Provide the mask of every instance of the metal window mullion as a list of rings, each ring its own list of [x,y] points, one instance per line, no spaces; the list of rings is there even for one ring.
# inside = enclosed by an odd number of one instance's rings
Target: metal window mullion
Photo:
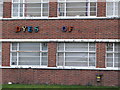
[[[65,47],[66,49],[65,45],[66,46],[64,42],[64,57],[63,68],[65,65],[65,60],[66,62],[65,57],[66,59],[65,54],[66,54],[65,51]]]
[[[12,18],[14,14],[13,13],[13,4],[14,6],[13,0],[12,1]]]
[[[12,55],[13,57],[12,53],[14,52],[11,52],[12,51],[13,43],[11,43],[10,50],[10,61],[10,65],[12,65]]]
[[[95,1],[96,5],[96,17],[97,15],[97,10],[98,12],[97,7],[98,5],[97,0]],[[106,9],[106,11],[107,11],[107,10]]]
[[[113,16],[115,16],[115,0],[113,2]]]
[[[40,52],[40,66],[41,66],[41,61],[42,57],[41,59],[42,55],[42,52]],[[42,50],[42,44],[40,42],[40,51]]]
[[[41,8],[41,17],[43,17],[43,2],[42,0],[40,4]]]
[[[89,66],[89,50],[90,46],[89,48],[89,42],[88,45],[88,68]]]
[[[96,58],[97,60],[96,55],[97,55],[96,52],[96,42],[95,45],[95,68],[96,66],[96,62],[97,64]]]
[[[66,18],[67,12],[67,1],[65,0],[64,9],[65,10],[64,12],[65,14],[64,15]]]
[[[19,0],[18,5],[18,17],[20,17],[20,0]]]
[[[25,8],[26,10],[25,5],[26,4],[25,0],[23,0],[23,17],[25,17]]]
[[[19,64],[19,52],[17,52],[17,67]],[[19,51],[19,43],[17,43],[17,51]]]
[[[88,4],[87,8],[88,6],[88,12],[87,13],[89,17],[90,15],[90,7],[91,9],[90,4],[90,0],[87,0]]]
[[[114,55],[115,57],[115,43],[113,43],[113,68],[115,65],[114,64],[116,63],[114,62],[115,60]]]

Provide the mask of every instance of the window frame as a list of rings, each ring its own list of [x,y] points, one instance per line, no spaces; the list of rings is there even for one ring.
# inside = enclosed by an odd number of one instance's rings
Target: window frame
[[[95,51],[90,51],[89,52],[89,47],[88,48],[88,51],[87,52],[85,51],[80,51],[80,53],[83,52],[84,53],[85,52],[88,53],[87,60],[88,60],[87,64],[88,62],[88,66],[80,67],[82,66],[65,66],[65,53],[69,53],[69,51],[65,51],[65,47],[66,49],[65,44],[66,43],[62,43],[64,44],[64,50],[62,51],[58,51],[58,44],[60,43],[57,43],[57,47],[56,56],[56,67],[59,68],[73,68],[78,69],[76,68],[80,69],[84,68],[82,69],[87,68],[85,69],[90,68],[95,69],[97,64],[97,57],[96,46],[96,42],[95,45]],[[95,53],[95,66],[89,66],[89,56],[90,52],[94,53],[93,52]],[[60,66],[58,66],[58,53],[63,53],[64,55],[63,59],[64,58],[64,60],[63,60],[64,64]],[[88,45],[89,46],[89,44],[90,43],[84,42],[88,44]],[[70,43],[72,43],[71,41]],[[84,43],[83,41],[82,43]],[[79,52],[78,50],[77,52]],[[75,51],[74,53],[76,53]],[[74,42],[73,41],[73,43],[74,43]],[[72,53],[72,52],[71,51],[71,53]]]
[[[116,4],[114,3],[118,2],[119,4],[120,1],[120,0],[119,1],[117,0],[106,0],[106,13],[106,17],[119,17],[119,11],[118,11],[117,10],[118,14],[117,16],[116,14]],[[112,3],[113,7],[111,8],[113,8],[113,12],[112,15],[108,15],[107,11],[108,13],[108,7],[107,9],[108,5],[107,6],[108,3]],[[118,4],[118,10],[119,10],[119,6]]]
[[[65,0],[63,1],[57,0],[58,4],[57,5],[57,17],[60,18],[74,18],[72,17],[77,18],[75,17],[79,18],[83,17],[81,18],[86,18],[91,17],[92,18],[96,18],[98,13],[97,12],[97,0],[95,0],[96,2],[96,15],[94,16],[90,16],[90,2],[92,1],[88,0],[89,6],[87,6],[89,11],[87,12],[88,14],[88,16],[77,16],[79,15],[73,16],[67,16],[66,13],[66,5],[67,1]],[[59,3],[65,3],[65,8],[64,6],[65,9],[65,13],[64,11],[65,15],[64,16],[60,16],[59,13]],[[71,3],[74,2],[84,2],[82,1],[71,1]],[[68,2],[70,2],[69,0]]]
[[[117,43],[108,43],[106,44],[106,48],[105,61],[105,67],[108,68],[112,68],[110,69],[115,68],[116,69],[120,67],[118,66],[119,67],[115,67],[115,57],[114,59],[116,52],[119,56],[119,50],[117,53],[115,50],[115,44]],[[112,58],[113,58],[112,67],[108,67],[107,64],[108,63],[107,60],[107,54],[112,54],[113,55]],[[112,44],[113,45],[112,48],[114,50],[110,51],[107,51],[107,44]],[[119,60],[118,63],[119,65]],[[119,59],[119,58],[118,57],[118,59]]]
[[[44,68],[48,67],[48,44],[46,42],[47,46],[47,50],[45,51],[42,50],[42,43],[39,43],[39,45],[40,51],[36,51],[41,54],[40,55],[39,58],[40,56],[40,64],[38,65],[20,65],[18,64],[19,62],[19,53],[25,52],[28,53],[26,52],[31,52],[33,51],[21,51],[19,52],[19,47],[20,49],[19,44],[22,43],[29,43],[27,42],[16,42],[14,43],[17,43],[17,48],[16,46],[17,49],[16,50],[12,50],[12,48],[14,41],[13,43],[10,44],[10,66],[13,67],[46,67]],[[42,55],[42,53],[47,53],[47,65],[41,65]],[[16,65],[12,65],[12,53],[15,53],[13,52],[17,53],[17,57],[16,55],[17,59],[16,63],[17,63]],[[35,43],[33,42],[29,42],[30,43]],[[34,53],[36,53],[36,52],[32,52]],[[37,41],[37,43],[38,43],[38,42]],[[43,43],[44,43],[44,42],[43,41]]]
[[[1,13],[0,18],[3,18],[3,4],[3,0],[1,0],[0,3],[1,7],[2,5],[1,9],[2,11],[0,11],[0,15]]]
[[[0,42],[0,68],[2,65],[2,42]]]
[[[13,0],[12,0],[12,4],[11,17],[14,18],[48,18],[49,17],[49,1],[47,2],[43,2],[45,1],[41,0],[41,2],[38,3],[42,6],[42,8],[39,9],[41,9],[40,13],[42,14],[38,17],[34,16],[25,16],[25,12],[24,14],[25,10],[25,4],[26,4],[25,0],[23,0],[23,3],[21,3],[23,6],[22,5],[23,9],[23,15],[24,16],[20,17],[20,11],[18,11],[18,16],[14,16],[13,13],[14,13],[13,8],[13,4],[15,4],[15,3],[20,5],[20,1],[20,0],[17,2],[13,2]],[[47,7],[48,11],[48,16],[43,16],[43,4],[44,3],[48,4],[48,9]],[[36,3],[35,4],[39,2],[33,2],[35,3],[26,3],[29,4],[33,4]],[[18,6],[18,10],[20,10],[20,6]],[[38,11],[38,13],[39,13],[39,12]]]

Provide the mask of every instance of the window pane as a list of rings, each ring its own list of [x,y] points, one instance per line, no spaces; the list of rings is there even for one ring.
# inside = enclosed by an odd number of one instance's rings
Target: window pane
[[[43,16],[48,16],[48,3],[44,3],[46,4],[43,4]]]
[[[17,54],[18,53],[14,52],[12,54],[11,62],[12,60],[11,64],[13,65],[17,65]]]
[[[18,10],[19,4],[13,4],[13,15],[14,17],[18,17]]]
[[[42,58],[41,65],[47,65],[48,61],[48,54],[46,53],[42,53]]]
[[[26,12],[25,10],[25,15],[28,17],[40,17],[41,15],[41,4],[39,3],[31,3],[33,4],[29,3],[27,4],[25,4],[25,8]]]
[[[109,53],[111,54],[107,54],[107,62],[113,63],[113,54]]]
[[[116,43],[115,46],[115,50],[117,53],[120,49],[120,44],[118,43]]]
[[[12,43],[12,50],[17,50],[17,43]]]
[[[107,16],[112,16],[113,14],[113,2],[107,2]]]
[[[57,58],[58,56],[57,63],[58,66],[63,66],[64,64],[63,65],[64,61],[64,53],[58,53],[58,54]]]
[[[95,51],[96,50],[95,45],[95,43],[89,43],[89,50],[91,51]]]
[[[28,3],[34,3],[38,2],[38,3],[42,1],[40,0],[24,0]]]
[[[47,43],[42,43],[42,49],[43,51],[47,51],[48,49],[47,50],[48,46],[47,48]]]
[[[86,10],[87,6],[86,8],[86,3],[82,2],[81,3],[77,2],[72,2],[74,3],[68,3],[66,4],[67,6],[66,5],[67,9],[66,7],[67,12],[67,16],[86,16]]]
[[[58,51],[64,51],[64,43],[58,43]]]
[[[107,51],[113,51],[113,43],[108,43],[107,46]]]
[[[64,16],[65,14],[65,3],[60,3],[59,6],[58,12],[59,16]]]
[[[19,46],[20,51],[40,51],[40,44],[38,43],[21,43],[19,44],[20,48]]]
[[[90,53],[89,56],[89,66],[95,66],[95,64],[96,54],[94,53]]]
[[[118,7],[118,3],[120,2],[115,2],[115,15],[118,16],[118,9],[119,11]]]
[[[19,65],[40,65],[40,58],[38,57],[19,57]]]
[[[40,65],[40,56],[39,58],[40,54],[41,53],[32,53],[22,52],[20,53],[19,54],[19,65]]]
[[[88,64],[87,62],[66,62],[65,65],[68,66],[76,66],[77,68],[77,66],[81,67],[85,67],[89,65]]]
[[[2,59],[2,43],[0,41],[0,66],[2,63],[1,64]]]
[[[65,44],[66,48],[66,51],[88,51],[88,44],[86,43],[67,43]]]
[[[113,67],[113,63],[107,63],[107,67]]]
[[[0,2],[0,17],[2,17],[3,13],[3,4],[1,0]]]

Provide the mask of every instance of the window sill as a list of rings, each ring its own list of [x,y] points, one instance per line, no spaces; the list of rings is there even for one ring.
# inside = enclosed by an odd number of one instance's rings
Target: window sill
[[[49,20],[47,19],[51,20],[55,20],[53,19],[57,20],[68,19],[116,19],[120,18],[120,17],[24,17],[20,18],[18,17],[15,17],[11,18],[0,18],[0,19],[5,20],[21,20],[21,19],[25,20],[23,19],[28,20]]]
[[[54,67],[40,66],[42,67],[38,66],[40,67],[30,66],[9,66],[11,67],[8,66],[4,67],[6,66],[2,66],[1,68],[0,66],[0,69],[45,69],[58,70],[111,70],[109,71],[116,70],[116,71],[120,70],[119,68],[102,68],[88,67]]]

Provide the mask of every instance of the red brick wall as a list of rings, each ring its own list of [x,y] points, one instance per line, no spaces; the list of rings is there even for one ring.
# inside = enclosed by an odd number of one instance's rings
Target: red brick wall
[[[102,0],[102,3],[101,0],[98,0],[97,7],[97,17],[106,17],[106,2],[105,1],[107,0]],[[103,3],[103,1],[104,1],[104,2]]]
[[[118,84],[118,71],[105,71],[89,70],[50,70],[44,69],[46,70],[36,69],[3,69],[2,72],[3,79],[3,83],[6,84],[10,81],[14,83],[25,84],[56,84],[73,85],[87,85],[89,84],[97,86],[103,85],[101,86],[117,86]],[[99,73],[103,74],[101,81],[102,82],[97,82],[96,79],[96,74],[97,74]]]
[[[2,66],[10,66],[10,43],[4,43],[3,41],[2,46]]]
[[[11,13],[12,3],[10,2],[4,2],[3,7],[3,18],[11,18]]]
[[[49,56],[48,61],[48,67],[56,67],[56,56],[57,44],[55,43],[50,42],[52,43],[48,43],[48,58]]]
[[[3,20],[3,30],[2,34],[3,39],[119,39],[119,24],[118,19],[79,19],[62,20],[57,20],[51,19],[53,20]],[[54,84],[79,85],[86,85],[90,83],[90,84],[94,85],[113,86],[117,86],[119,83],[119,72],[117,71],[109,71],[89,70],[52,70],[42,69],[44,70],[38,69],[3,69],[3,83],[5,84],[9,82],[10,81],[14,83],[29,84]],[[97,43],[97,67],[102,68],[106,67],[105,66],[105,43]],[[50,42],[52,43],[48,43],[48,50],[49,50],[48,54],[49,58],[48,65],[50,67],[55,67],[56,65],[56,43]],[[2,65],[5,66],[9,66],[10,64],[10,43],[3,43],[2,52]],[[26,32],[22,32],[16,33],[16,26],[33,26],[31,27],[39,26],[39,30],[41,30],[37,33],[33,32],[32,33]],[[5,2],[4,5],[4,17],[7,18],[11,17],[11,3],[9,2]],[[103,2],[99,2],[98,5],[98,17],[102,17],[106,16],[105,14],[105,10],[106,4]],[[57,4],[56,2],[50,2],[50,11],[49,16],[52,17],[56,17],[57,15]],[[73,26],[74,28],[72,32],[62,32],[62,27],[64,26]],[[96,82],[96,74],[98,73],[103,74],[101,82],[99,83]]]
[[[49,17],[57,17],[57,0],[50,0],[49,5]]]
[[[97,62],[97,68],[105,68],[105,61],[106,47],[106,43],[97,43],[96,48],[96,50],[97,54],[96,52],[97,56],[96,54]]]
[[[17,20],[3,21],[3,30],[2,34],[4,39],[49,39],[47,38],[52,39],[118,39],[118,32],[119,30],[118,25],[119,27],[118,19],[103,19],[99,20],[93,19],[88,20],[84,19],[83,20],[79,20],[75,19],[77,20]],[[31,27],[39,26],[40,31],[37,33],[33,32],[33,33],[26,32],[22,32],[16,33],[16,27],[18,26],[33,26]],[[66,27],[73,26],[74,28],[72,32],[62,32],[62,27],[64,26],[68,26]]]
[[[100,2],[100,0],[98,0],[97,7],[97,16],[100,17],[105,17],[106,15],[106,4],[105,0],[103,1],[105,2]],[[57,17],[57,6],[58,8],[57,4],[57,0],[50,0],[49,5],[49,17]],[[11,12],[12,8],[11,10],[12,6],[12,2],[4,2],[4,4],[3,8],[4,6],[3,11],[4,15],[2,16],[5,18],[11,18]]]

